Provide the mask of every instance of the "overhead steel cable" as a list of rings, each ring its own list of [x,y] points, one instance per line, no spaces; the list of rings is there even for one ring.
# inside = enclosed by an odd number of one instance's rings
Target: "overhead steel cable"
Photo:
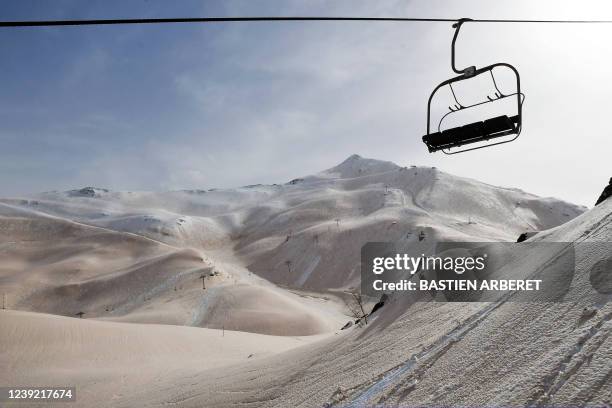
[[[87,19],[65,20],[0,21],[0,27],[37,27],[70,26],[109,25],[159,24],[186,23],[213,23],[236,22],[258,22],[335,21],[404,22],[458,22],[460,18],[422,18],[400,17],[328,17],[306,16],[286,16],[282,17],[256,16],[254,17],[212,17],[190,18],[156,18],[134,19]],[[577,24],[611,24],[612,20],[564,20],[510,19],[472,19],[465,21],[471,23],[530,23]]]

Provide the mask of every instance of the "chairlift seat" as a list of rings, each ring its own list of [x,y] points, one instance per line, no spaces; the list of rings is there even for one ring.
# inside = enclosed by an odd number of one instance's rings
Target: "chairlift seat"
[[[514,117],[510,118],[506,115],[504,115],[493,118],[484,121],[485,134],[492,134],[502,133],[506,134],[515,133],[516,129],[515,122],[518,121],[518,117]]]
[[[459,138],[463,141],[471,140],[472,139],[479,138],[485,134],[485,130],[483,122],[477,122],[462,126],[462,131]]]
[[[422,140],[427,145],[430,152],[451,148],[507,135],[518,132],[515,124],[518,120],[518,116],[510,118],[505,115],[486,120],[473,123],[458,127],[448,129],[441,132],[437,132],[423,136]]]

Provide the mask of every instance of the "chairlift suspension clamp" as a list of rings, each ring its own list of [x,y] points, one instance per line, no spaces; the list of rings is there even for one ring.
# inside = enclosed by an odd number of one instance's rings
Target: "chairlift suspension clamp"
[[[469,78],[475,76],[476,72],[476,68],[475,66],[471,66],[466,68],[463,70],[463,75],[465,78]]]

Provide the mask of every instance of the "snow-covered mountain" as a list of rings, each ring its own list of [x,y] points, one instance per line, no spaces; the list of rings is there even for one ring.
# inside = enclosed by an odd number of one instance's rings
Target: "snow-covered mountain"
[[[193,248],[204,251],[230,247],[248,266],[251,271],[273,282],[294,287],[320,290],[355,286],[358,278],[359,249],[368,241],[416,240],[422,232],[428,241],[442,240],[515,241],[521,232],[547,229],[566,222],[583,212],[584,208],[552,198],[541,198],[520,190],[493,186],[473,180],[454,176],[430,167],[401,167],[389,162],[352,155],[340,164],[317,174],[302,177],[281,185],[262,185],[207,191],[137,192],[117,192],[91,187],[65,192],[45,193],[23,199],[2,201],[32,214],[41,213],[111,230],[138,234],[173,246]]]
[[[603,405],[610,402],[610,333],[612,318],[608,294],[592,290],[592,269],[610,259],[612,200],[589,210],[566,202],[457,177],[429,167],[403,167],[354,155],[333,168],[279,185],[261,185],[209,191],[117,192],[91,187],[65,192],[49,192],[26,197],[0,199],[0,287],[10,310],[0,312],[0,365],[10,368],[0,372],[1,384],[48,384],[50,379],[79,386],[79,406],[233,406],[254,402],[254,406],[360,406],[381,404],[414,406]],[[359,284],[359,248],[368,241],[401,241],[405,247],[431,245],[441,241],[513,241],[524,231],[540,231],[529,240],[592,244],[576,258],[576,274],[562,303],[527,303],[502,301],[471,303],[414,302],[393,295],[365,328],[338,329],[351,317],[342,301],[344,291]],[[542,259],[527,257],[506,266],[518,275],[542,267]],[[96,396],[113,392],[113,398],[101,400]]]

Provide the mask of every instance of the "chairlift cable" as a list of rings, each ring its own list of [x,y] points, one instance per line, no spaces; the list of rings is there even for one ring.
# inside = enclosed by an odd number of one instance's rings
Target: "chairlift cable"
[[[402,17],[331,17],[309,16],[256,16],[252,17],[209,17],[187,18],[153,18],[131,19],[87,19],[65,20],[35,20],[13,21],[0,21],[0,28],[17,27],[40,27],[63,26],[110,25],[157,24],[182,23],[213,23],[236,22],[280,22],[311,21],[359,21],[382,22],[456,22],[461,19],[445,18],[424,18]],[[518,19],[473,19],[465,22],[474,23],[507,23],[568,24],[612,24],[612,20],[540,20]]]

